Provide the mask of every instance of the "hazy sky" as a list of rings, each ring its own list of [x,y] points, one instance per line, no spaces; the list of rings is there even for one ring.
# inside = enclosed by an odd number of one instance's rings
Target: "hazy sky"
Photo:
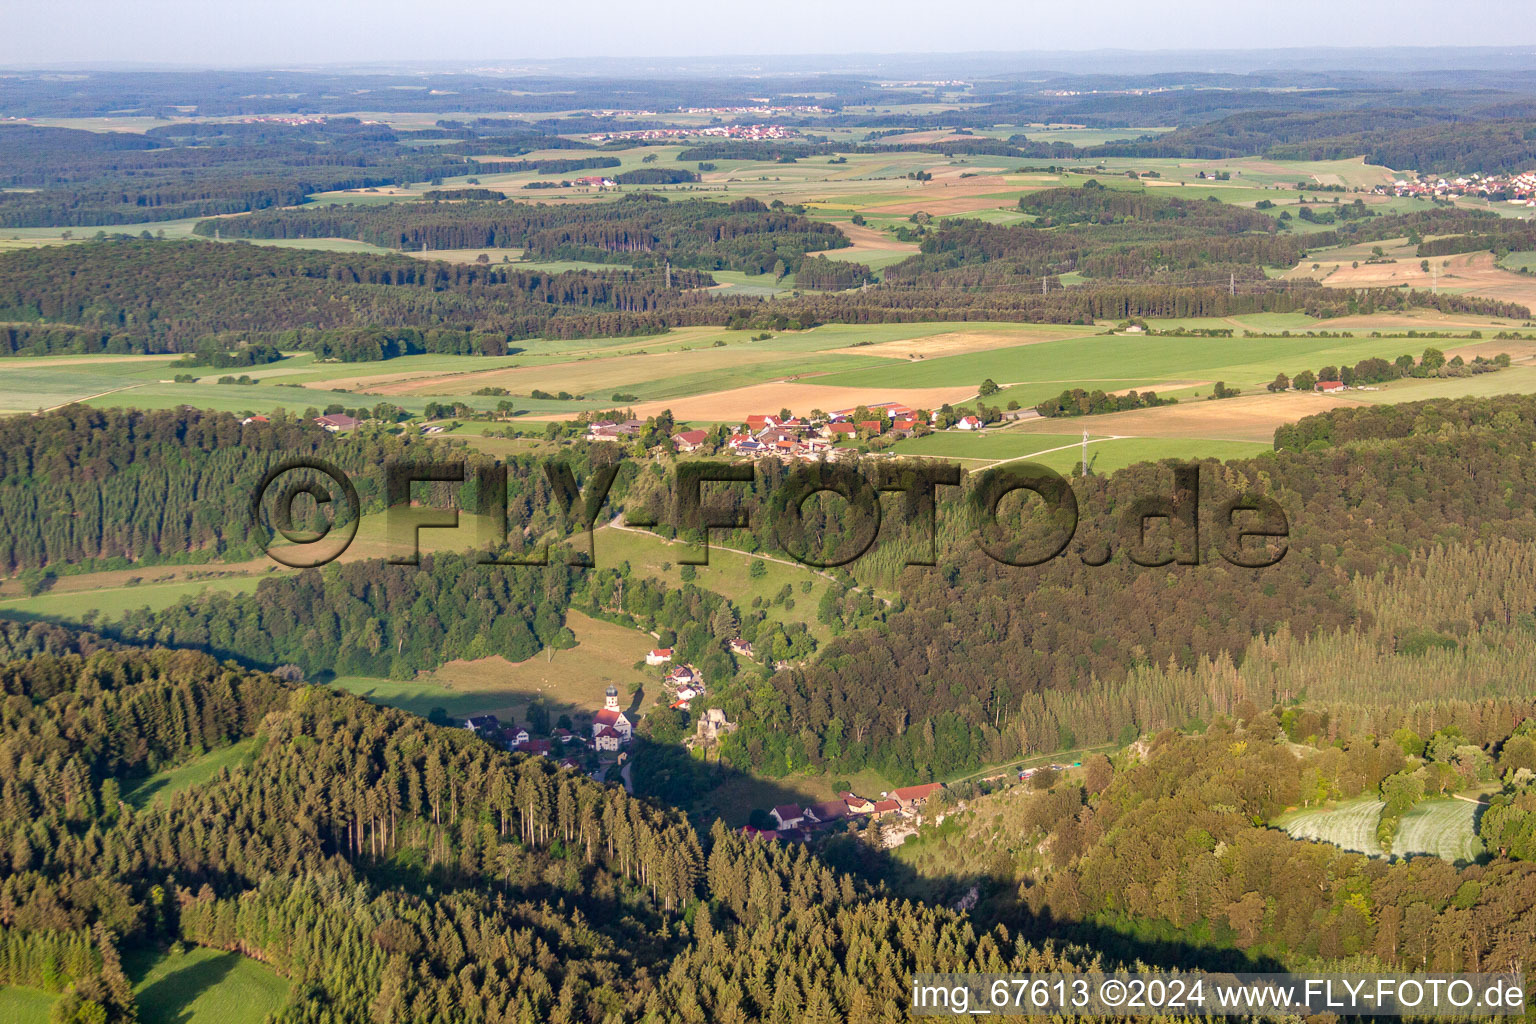
[[[593,56],[694,56],[735,54],[888,53],[1043,50],[1252,48],[1389,45],[1536,45],[1536,24],[1524,0],[973,0],[954,3],[905,0],[668,0],[485,0],[451,3],[392,0],[0,0],[0,66],[92,62],[155,62],[211,66],[418,60],[482,61]]]

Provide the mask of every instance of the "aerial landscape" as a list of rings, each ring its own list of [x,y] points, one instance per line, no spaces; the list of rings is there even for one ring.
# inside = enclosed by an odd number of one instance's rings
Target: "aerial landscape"
[[[1134,9],[1100,40],[1085,12],[889,10],[945,22],[909,41],[871,5],[772,14],[818,39],[751,37],[769,16],[684,4],[674,25],[602,2],[587,26],[546,11],[432,13],[394,3],[314,11],[280,0],[287,26],[173,0],[113,12],[73,0],[16,8],[0,71],[0,1024],[864,1023],[1011,1010],[926,1004],[941,978],[1312,976],[1510,978],[1522,999],[1536,931],[1536,29],[1484,19],[1437,28],[1417,0],[1391,25],[1307,24],[1387,4],[1300,5],[1294,30],[1243,36],[1242,13]],[[1215,1019],[1211,1004],[1052,1009],[1053,1019]],[[1359,1020],[1367,1012],[1311,1002],[1241,1016],[1288,1021]],[[1413,1019],[1528,1017],[1488,1005]]]

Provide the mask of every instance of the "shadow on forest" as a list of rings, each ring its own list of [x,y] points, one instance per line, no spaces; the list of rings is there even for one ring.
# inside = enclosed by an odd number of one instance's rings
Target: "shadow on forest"
[[[849,873],[899,898],[951,906],[974,888],[980,898],[972,915],[978,929],[1003,924],[1011,934],[1036,942],[1075,943],[1091,947],[1112,960],[1235,972],[1281,972],[1284,966],[1273,958],[1252,956],[1237,947],[1196,943],[1177,934],[1151,935],[1140,929],[1135,933],[1097,922],[1062,920],[1035,914],[1018,901],[1015,879],[982,873],[922,874],[891,850],[877,849],[860,834],[865,819],[859,818],[815,834],[809,845],[829,866]],[[720,790],[750,792],[763,811],[784,804],[804,805],[804,794],[773,779],[747,773],[714,760],[700,761],[681,743],[655,743],[639,737],[631,750],[636,795],[681,809],[706,841],[717,816],[713,796]],[[405,882],[412,874],[419,883],[452,884],[446,877],[397,864],[369,872],[379,881]],[[589,735],[593,709],[543,698],[551,722],[567,714],[580,733]],[[634,914],[637,908],[588,893],[586,901],[595,921],[609,919],[603,911]],[[731,807],[727,823],[739,827],[753,807]],[[642,689],[629,700],[625,712],[633,721],[645,696]],[[522,887],[523,895],[539,898],[541,893]],[[560,895],[552,889],[543,895],[556,900]],[[877,800],[880,793],[860,793]]]
[[[1059,920],[1032,912],[1017,899],[1017,883],[1011,878],[983,873],[923,874],[889,850],[877,849],[857,833],[863,823],[856,818],[854,823],[834,826],[810,840],[811,849],[824,861],[898,897],[936,905],[952,905],[975,888],[978,898],[972,917],[978,929],[1003,924],[1011,934],[1034,942],[1078,943],[1103,952],[1107,959],[1217,971],[1264,972],[1285,970],[1277,960],[1252,956],[1236,947],[1192,942],[1187,936],[1147,934],[1151,926],[1131,931],[1092,921]],[[753,804],[765,811],[782,804],[804,805],[804,794],[767,777],[747,773],[716,761],[699,761],[682,742],[660,743],[637,738],[630,757],[636,795],[682,810],[706,842],[717,815],[738,828],[754,807],[737,805],[718,815],[710,795],[721,789],[752,793]],[[399,856],[361,868],[377,882],[409,887],[454,887],[452,872]],[[592,921],[617,920],[625,915],[648,916],[645,908],[618,895],[586,894],[582,901]],[[576,705],[545,697],[538,700],[551,724],[568,715],[576,734],[590,737],[592,717],[599,708]],[[546,883],[524,881],[517,887],[524,898],[566,900],[570,894]],[[630,695],[625,712],[634,722],[646,695],[643,688]],[[329,683],[331,672],[312,675],[315,685]],[[211,973],[215,964],[200,964],[194,969]],[[243,660],[229,653],[214,651],[215,656]],[[550,753],[562,757],[558,742]],[[879,799],[879,793],[862,793],[866,798]],[[606,777],[617,782],[617,770]]]

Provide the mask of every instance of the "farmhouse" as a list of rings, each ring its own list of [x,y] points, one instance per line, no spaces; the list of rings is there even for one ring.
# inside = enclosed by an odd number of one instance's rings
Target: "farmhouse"
[[[888,795],[896,800],[902,810],[911,810],[921,806],[934,795],[943,789],[943,783],[930,783],[914,786],[899,788]]]
[[[849,809],[846,803],[840,799],[833,799],[807,808],[808,815],[819,823],[830,823],[848,817]]]
[[[837,794],[851,814],[865,814],[872,813],[875,808],[874,802],[850,792],[845,792]]]
[[[342,414],[328,414],[316,418],[314,422],[330,432],[335,433],[350,431],[359,426],[361,421],[348,415]]]
[[[500,727],[499,721],[495,715],[470,715],[465,722],[465,728],[475,734],[498,731]]]
[[[1325,393],[1335,393],[1345,390],[1345,385],[1339,381],[1318,381],[1315,387],[1318,392]]]
[[[609,727],[597,727],[594,736],[595,747],[599,752],[616,753],[625,742],[617,731]]]
[[[968,431],[978,430],[982,428],[983,424],[981,420],[975,415],[969,415],[962,418],[954,424],[954,429]]]
[[[805,814],[798,805],[775,806],[770,812],[780,830],[798,827],[805,821]]]
[[[671,661],[673,651],[670,647],[661,649],[653,649],[648,652],[645,658],[645,663],[649,666],[657,666]]]
[[[707,430],[695,429],[674,434],[671,439],[676,449],[680,452],[693,452],[702,447],[708,436]]]
[[[728,647],[731,653],[738,656],[747,657],[753,657],[753,649],[750,643],[738,637],[729,640]]]

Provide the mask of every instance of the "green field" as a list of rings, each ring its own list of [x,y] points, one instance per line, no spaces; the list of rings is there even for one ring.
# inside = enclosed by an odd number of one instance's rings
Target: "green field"
[[[234,953],[193,946],[183,953],[125,955],[125,966],[134,985],[141,1024],[258,1024],[285,1003],[291,984],[260,962]]]
[[[1291,812],[1275,819],[1272,824],[1284,830],[1294,838],[1324,842],[1355,852],[1379,855],[1380,847],[1377,838],[1377,829],[1384,803],[1372,797],[1366,796],[1317,808],[1307,808]]]
[[[754,579],[748,571],[753,560],[759,557],[719,546],[718,537],[709,548],[709,565],[696,566],[695,585],[725,596],[743,610],[750,608],[753,598],[762,598],[765,603],[787,584],[793,587],[795,607],[790,609],[781,604],[764,606],[769,621],[802,622],[820,641],[827,638],[827,628],[816,619],[817,603],[830,582],[810,568],[796,564],[780,551],[763,551],[766,573]],[[648,532],[605,527],[594,533],[595,565],[605,568],[626,560],[639,575],[657,578],[674,588],[682,586],[678,559],[685,554],[696,555],[698,549],[669,541]],[[801,584],[808,579],[814,585],[809,593],[802,592]]]
[[[33,989],[16,986],[0,987],[0,1024],[48,1024],[50,1010],[56,997],[51,994]]]
[[[124,949],[124,968],[131,981],[140,1024],[260,1024],[286,1003],[291,984],[258,961],[234,953],[194,946],[179,954],[149,950]],[[48,1024],[50,1010],[57,997],[49,993],[18,987],[0,988],[0,1024]]]
[[[223,578],[202,580],[184,580],[159,584],[149,583],[132,586],[116,586],[85,590],[68,589],[69,577],[64,578],[59,589],[31,597],[16,597],[0,600],[0,615],[32,616],[77,622],[94,610],[103,621],[118,618],[128,611],[144,607],[159,610],[182,602],[206,590],[242,593],[254,591],[259,581],[256,575],[234,575]],[[155,567],[142,570],[145,575],[153,576]]]
[[[1174,383],[1225,381],[1228,385],[1246,389],[1262,385],[1276,375],[1331,364],[1354,363],[1371,356],[1391,359],[1405,352],[1422,352],[1423,340],[1383,338],[1337,339],[1307,338],[1273,339],[1134,337],[1114,336],[1059,340],[921,360],[915,363],[857,368],[818,376],[813,382],[824,385],[907,387],[955,386],[979,383],[987,377],[1006,387],[993,401],[1015,400],[1029,406],[1075,386],[1109,391]]]
[[[1469,800],[1447,798],[1425,801],[1412,808],[1401,820],[1391,851],[1394,857],[1429,854],[1453,862],[1475,860],[1485,852],[1476,832],[1476,821],[1479,805]]]
[[[889,450],[900,455],[994,461],[1027,457],[1056,448],[1081,445],[1081,434],[1048,434],[1026,433],[999,427],[978,432],[940,431],[898,442]]]
[[[171,796],[188,788],[213,779],[221,769],[231,769],[249,763],[256,750],[257,738],[250,737],[200,756],[187,764],[159,772],[145,778],[124,783],[121,794],[123,799],[134,806],[141,808],[153,802],[168,800]]]

